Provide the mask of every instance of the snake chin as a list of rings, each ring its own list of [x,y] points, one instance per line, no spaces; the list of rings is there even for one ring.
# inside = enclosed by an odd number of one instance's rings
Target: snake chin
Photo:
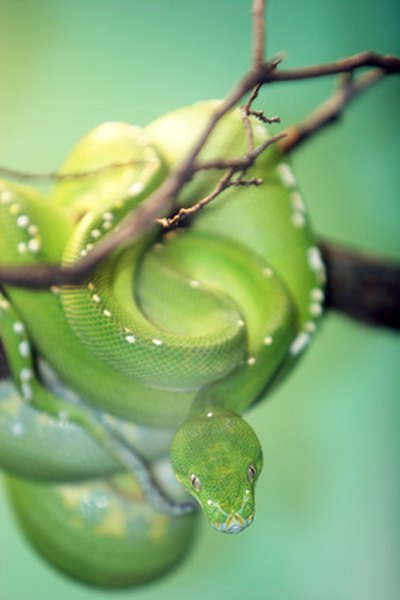
[[[244,519],[239,513],[231,513],[224,522],[216,522],[211,524],[216,530],[220,532],[232,534],[241,532],[249,526],[250,526],[254,519],[254,513],[248,517]]]

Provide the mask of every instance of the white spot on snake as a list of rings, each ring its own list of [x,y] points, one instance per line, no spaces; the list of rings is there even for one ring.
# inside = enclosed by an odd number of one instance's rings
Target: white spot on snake
[[[319,288],[314,288],[310,291],[310,295],[311,299],[317,302],[322,302],[324,299],[324,292]]]
[[[291,169],[287,163],[280,163],[277,167],[278,172],[280,176],[282,182],[285,186],[290,187],[294,187],[296,184],[296,180],[293,173]]]
[[[318,316],[322,314],[322,309],[321,304],[317,303],[312,303],[309,307],[309,311],[311,315],[316,316]]]
[[[305,205],[303,201],[302,197],[298,191],[293,191],[290,195],[290,197],[293,207],[296,211],[303,212],[307,211],[306,210]]]
[[[125,339],[129,344],[133,344],[136,340],[135,336],[134,336],[130,334],[125,337]]]
[[[87,286],[90,291],[93,291],[95,288],[94,284],[92,283],[94,282],[89,282]]]
[[[254,357],[249,357],[247,360],[247,364],[250,366],[254,365],[256,362],[256,358]]]
[[[27,251],[27,244],[24,242],[19,242],[17,248],[18,252],[21,254],[26,253]]]
[[[190,286],[193,288],[198,288],[200,286],[200,282],[196,280],[190,280]]]
[[[92,243],[88,243],[86,246],[86,248],[88,252],[92,250],[94,246],[93,245]]]
[[[304,215],[300,212],[294,212],[291,217],[292,224],[296,227],[298,228],[302,228],[303,227],[305,223],[305,219]]]
[[[54,285],[50,287],[51,292],[56,295],[60,293],[60,290],[59,286]]]
[[[263,275],[268,278],[273,276],[273,272],[271,268],[266,267],[266,268],[263,269]]]
[[[33,238],[28,241],[28,248],[32,253],[36,253],[40,250],[41,246],[41,243],[39,239],[37,238]]]
[[[263,344],[269,346],[273,343],[273,339],[272,336],[266,336],[263,340]]]
[[[309,332],[311,333],[315,332],[316,328],[316,327],[315,323],[311,321],[307,321],[304,326],[304,329]]]
[[[319,271],[324,270],[324,266],[321,255],[320,251],[316,246],[312,246],[307,250],[308,261],[310,268],[315,271]]]
[[[4,190],[0,195],[0,200],[1,204],[6,205],[10,203],[12,201],[13,197],[13,196],[10,191],[6,190]]]
[[[13,329],[15,333],[22,333],[24,330],[24,326],[22,322],[16,321],[13,325]]]
[[[17,437],[21,436],[24,432],[24,427],[22,423],[18,421],[14,423],[13,423],[11,427],[11,434]]]
[[[112,221],[114,217],[113,216],[112,212],[108,211],[107,211],[103,213],[102,217],[104,221]]]
[[[156,339],[152,339],[152,343],[157,346],[163,345],[161,344],[163,343],[162,340]]]
[[[9,209],[9,212],[14,215],[16,215],[18,214],[20,209],[20,205],[16,203],[12,203]]]
[[[213,414],[212,412],[208,412],[206,416],[209,418],[210,418],[214,415]]]
[[[0,309],[6,310],[10,308],[10,305],[8,301],[3,298],[0,298]]]
[[[27,368],[23,368],[20,372],[19,375],[21,382],[26,382],[32,379],[33,375],[33,373],[31,369]]]
[[[112,225],[111,222],[107,221],[103,223],[102,226],[104,230],[108,230],[110,229]]]
[[[310,337],[309,333],[304,332],[300,332],[297,336],[292,343],[290,347],[290,354],[294,356],[298,355],[298,354],[304,350],[309,343],[311,338]]]
[[[36,225],[32,224],[28,227],[28,233],[33,236],[35,236],[38,232],[38,227]]]
[[[98,239],[101,235],[101,233],[99,229],[93,229],[91,232],[91,237],[95,238],[93,239]]]
[[[239,327],[243,327],[245,324],[244,320],[240,319],[237,320],[237,324]]]
[[[112,314],[108,309],[104,309],[103,312],[104,316],[108,317],[109,319],[112,315]]]
[[[29,356],[30,351],[29,344],[27,341],[23,341],[19,344],[18,348],[21,355],[21,356],[25,357]]]
[[[210,498],[207,502],[207,503],[210,507],[213,503],[213,502]]]
[[[19,215],[16,222],[18,227],[20,228],[24,228],[28,226],[29,222],[29,217],[25,214],[21,214],[23,215]]]
[[[134,196],[139,194],[143,191],[144,187],[144,186],[143,182],[138,181],[138,182],[133,183],[131,187],[128,190],[128,194]]]
[[[99,303],[100,302],[100,298],[97,294],[93,294],[92,296],[92,300],[96,303]]]
[[[80,252],[80,256],[83,257],[87,256],[88,253],[86,249],[82,249]]]

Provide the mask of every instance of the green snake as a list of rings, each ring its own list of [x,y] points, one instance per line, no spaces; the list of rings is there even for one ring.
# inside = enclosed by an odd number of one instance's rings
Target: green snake
[[[8,491],[20,522],[30,540],[48,560],[73,577],[104,588],[139,585],[168,571],[186,554],[196,527],[198,506],[215,529],[229,533],[240,532],[252,523],[254,516],[254,489],[262,467],[262,448],[254,432],[241,415],[283,379],[311,341],[321,316],[324,296],[324,268],[294,175],[285,157],[274,144],[262,154],[244,176],[262,179],[262,185],[233,185],[184,226],[164,235],[157,226],[112,254],[80,285],[38,290],[5,286],[0,299],[0,331],[13,380],[3,385],[0,401],[0,466],[7,474]],[[0,180],[0,257],[3,264],[73,263],[87,254],[148,197],[189,151],[218,103],[202,102],[165,115],[143,129],[124,123],[104,123],[92,131],[78,143],[60,170],[63,175],[47,194],[23,185]],[[233,110],[219,122],[200,159],[243,156],[248,149],[240,110]],[[190,206],[209,193],[221,175],[210,171],[199,173],[182,191],[175,206]],[[269,135],[258,121],[252,124],[255,143],[261,144]],[[126,163],[125,168],[111,168],[117,163]]]

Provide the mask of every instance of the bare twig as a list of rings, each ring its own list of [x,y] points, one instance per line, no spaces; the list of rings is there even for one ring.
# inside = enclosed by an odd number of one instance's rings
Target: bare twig
[[[309,116],[298,124],[291,126],[286,130],[287,137],[281,141],[279,145],[282,151],[289,153],[295,149],[305,141],[339,119],[345,108],[356,98],[363,92],[383,78],[385,74],[381,69],[374,69],[363,74],[356,79],[342,76],[337,90]]]
[[[229,168],[220,180],[214,190],[208,195],[195,204],[187,208],[183,207],[173,216],[169,218],[166,217],[156,220],[162,227],[167,229],[175,226],[184,219],[198,212],[202,209],[225,190],[232,186],[232,178],[235,172],[234,168]]]
[[[364,67],[372,67],[379,68],[387,74],[396,74],[400,73],[400,58],[390,55],[380,55],[369,51],[365,51],[337,61],[332,63],[296,68],[288,70],[283,70],[267,71],[260,77],[259,82],[264,83],[268,83],[288,81],[295,81],[307,79],[311,79],[334,75],[342,73],[351,72]]]
[[[183,207],[175,214],[171,217],[166,217],[155,220],[165,229],[169,229],[177,225],[185,219],[196,214],[222,193],[222,192],[231,187],[243,187],[258,186],[262,184],[262,179],[253,177],[245,179],[244,177],[245,171],[242,171],[237,178],[233,178],[233,175],[238,171],[235,169],[230,167],[222,177],[212,192],[193,205],[187,208]]]
[[[265,52],[264,48],[265,44],[265,0],[254,0],[252,9],[253,21],[253,66],[256,71],[261,67],[265,60]]]
[[[228,159],[221,159],[219,158],[196,162],[194,163],[193,168],[195,171],[216,169],[221,170],[232,168],[236,171],[246,170],[254,164],[256,160],[265,150],[269,146],[285,138],[286,134],[287,133],[283,132],[267,139],[253,150],[242,156]]]
[[[64,173],[58,171],[40,172],[33,172],[17,170],[2,166],[0,166],[0,176],[18,180],[33,180],[56,181],[64,181],[80,179],[98,175],[106,171],[111,170],[144,165],[146,161],[138,160],[129,160],[131,161],[114,162],[95,168],[87,170]]]
[[[253,129],[249,117],[253,116],[262,122],[268,124],[276,123],[280,123],[280,117],[276,116],[272,117],[266,117],[263,111],[257,110],[252,109],[252,104],[257,97],[262,84],[257,84],[250,95],[248,100],[241,108],[242,115],[242,119],[244,126],[246,134],[248,147],[250,151],[254,150],[254,138]]]
[[[259,155],[269,146],[285,137],[285,133],[281,133],[270,138],[256,148],[249,150],[249,152],[243,156],[229,159],[212,159],[207,161],[199,162],[193,164],[193,172],[215,169],[220,170],[228,169],[222,177],[213,191],[189,208],[183,207],[176,214],[171,217],[164,217],[154,220],[165,228],[169,228],[176,225],[184,219],[198,212],[202,209],[229,187],[236,186],[242,186],[261,185],[262,181],[258,178],[254,178],[244,179],[244,175],[249,167],[253,165]],[[237,178],[233,180],[233,175],[238,171],[242,174]],[[254,145],[251,137],[249,144]]]

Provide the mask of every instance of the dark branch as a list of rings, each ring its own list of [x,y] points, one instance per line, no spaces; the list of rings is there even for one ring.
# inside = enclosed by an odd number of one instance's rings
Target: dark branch
[[[400,329],[400,263],[351,249],[326,241],[321,241],[320,246],[327,268],[327,307],[360,321],[373,325],[382,326],[398,330]]]
[[[306,67],[302,67],[286,70],[276,70],[272,72],[268,70],[261,76],[259,82],[266,83],[311,79],[334,75],[342,73],[348,73],[364,67],[371,67],[378,68],[387,74],[396,74],[400,73],[400,58],[390,55],[379,55],[369,51],[365,51],[339,60],[335,62]]]

